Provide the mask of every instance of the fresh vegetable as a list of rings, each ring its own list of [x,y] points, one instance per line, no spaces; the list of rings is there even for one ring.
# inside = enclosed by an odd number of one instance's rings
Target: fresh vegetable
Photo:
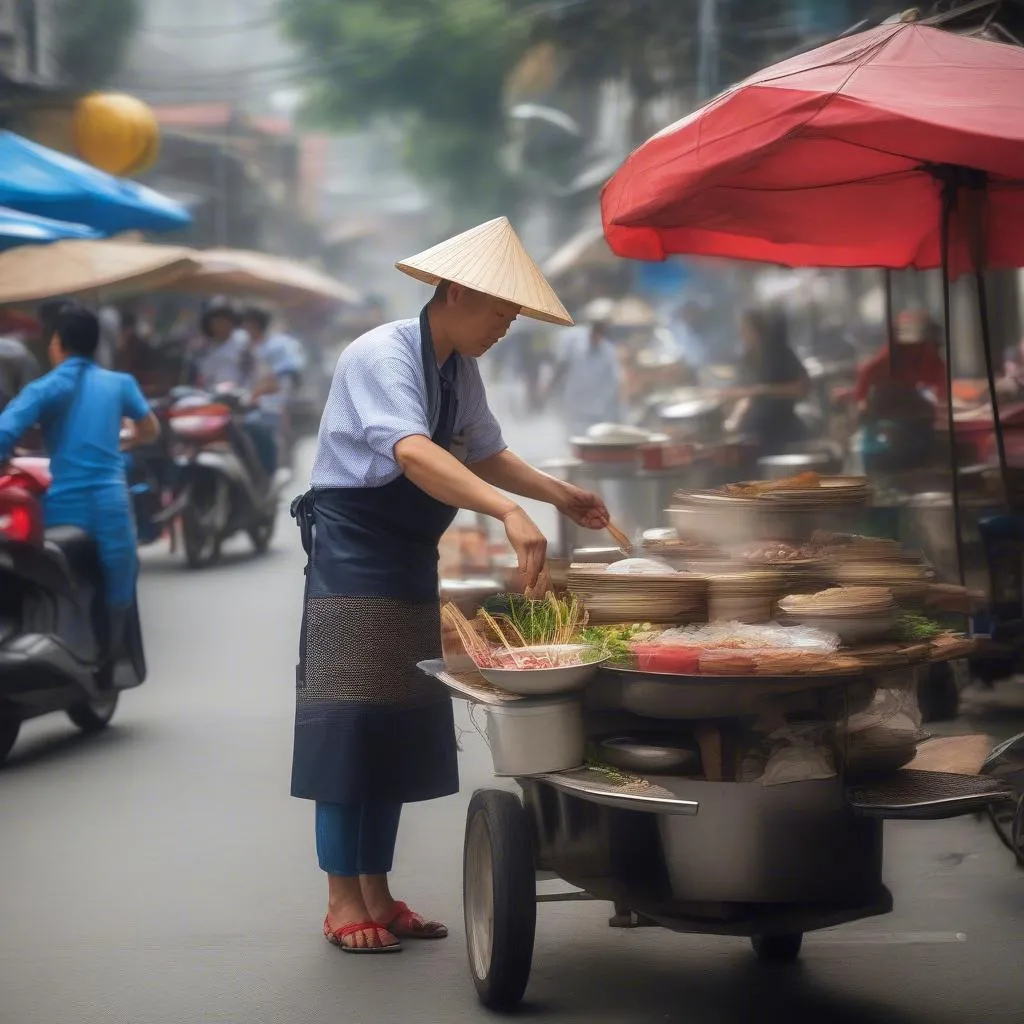
[[[593,626],[583,629],[579,636],[580,642],[593,646],[616,661],[628,659],[632,654],[632,643],[639,637],[653,630],[649,624],[634,624],[622,626]]]
[[[586,609],[574,595],[560,598],[550,593],[542,600],[531,600],[520,595],[501,595],[486,602],[480,616],[502,646],[508,648],[568,644],[573,642],[586,622]]]
[[[943,632],[943,628],[940,624],[925,616],[910,612],[904,612],[898,618],[894,633],[898,640],[906,643],[930,641],[936,638]]]

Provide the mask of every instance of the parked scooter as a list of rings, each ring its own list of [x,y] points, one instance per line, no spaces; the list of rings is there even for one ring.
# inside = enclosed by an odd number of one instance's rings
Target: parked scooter
[[[274,533],[282,489],[290,482],[290,471],[281,469],[269,480],[241,418],[247,407],[246,395],[236,392],[220,392],[215,395],[191,389],[178,389],[173,395],[167,423],[175,446],[176,480],[174,498],[155,521],[168,522],[180,518],[183,544],[188,565],[194,569],[218,561],[224,541],[237,533],[246,532],[258,553],[266,552]]]
[[[87,733],[97,731],[109,724],[116,710],[120,691],[142,684],[146,670],[137,610],[133,608],[115,662],[109,659],[110,626],[105,608],[103,570],[92,537],[74,526],[44,529],[41,497],[50,483],[47,459],[15,459],[0,475],[0,762],[11,751],[23,721],[51,712],[65,711],[75,725]]]

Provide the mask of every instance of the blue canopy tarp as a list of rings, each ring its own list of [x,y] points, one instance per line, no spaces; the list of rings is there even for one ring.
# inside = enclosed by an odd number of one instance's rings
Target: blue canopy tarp
[[[183,228],[191,224],[191,216],[185,208],[173,200],[136,182],[117,178],[74,158],[39,145],[8,131],[0,131],[0,206],[72,223],[88,225],[106,236],[132,230],[167,231]]]
[[[87,226],[54,220],[15,210],[0,207],[0,250],[5,250],[19,245],[47,243],[65,239],[81,239],[102,237],[100,232]]]

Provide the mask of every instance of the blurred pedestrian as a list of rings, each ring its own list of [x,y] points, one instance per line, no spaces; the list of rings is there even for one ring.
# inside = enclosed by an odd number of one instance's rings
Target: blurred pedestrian
[[[559,403],[570,437],[585,435],[590,428],[600,423],[621,423],[623,415],[623,378],[619,354],[611,339],[611,320],[615,305],[608,299],[596,299],[583,310],[580,326],[566,330],[559,339],[561,355],[551,387],[560,394]]]
[[[776,306],[749,309],[740,317],[740,329],[743,351],[740,367],[740,386],[726,392],[727,396],[740,400],[727,425],[728,429],[757,442],[762,455],[781,454],[790,445],[804,438],[807,431],[796,413],[796,404],[810,392],[810,381],[807,371],[789,343],[785,312]]]

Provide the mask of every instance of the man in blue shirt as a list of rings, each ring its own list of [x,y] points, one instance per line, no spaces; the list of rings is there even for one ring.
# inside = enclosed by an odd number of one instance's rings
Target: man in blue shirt
[[[95,539],[105,574],[105,589],[115,645],[120,640],[116,633],[134,599],[137,566],[136,537],[120,442],[123,419],[135,421],[133,444],[149,444],[159,435],[159,425],[133,377],[103,369],[93,360],[101,337],[97,316],[74,303],[66,303],[56,318],[56,324],[48,350],[54,369],[25,387],[0,415],[0,463],[6,460],[23,434],[37,423],[41,425],[50,458],[51,484],[44,501],[46,526],[73,526],[84,530]]]

